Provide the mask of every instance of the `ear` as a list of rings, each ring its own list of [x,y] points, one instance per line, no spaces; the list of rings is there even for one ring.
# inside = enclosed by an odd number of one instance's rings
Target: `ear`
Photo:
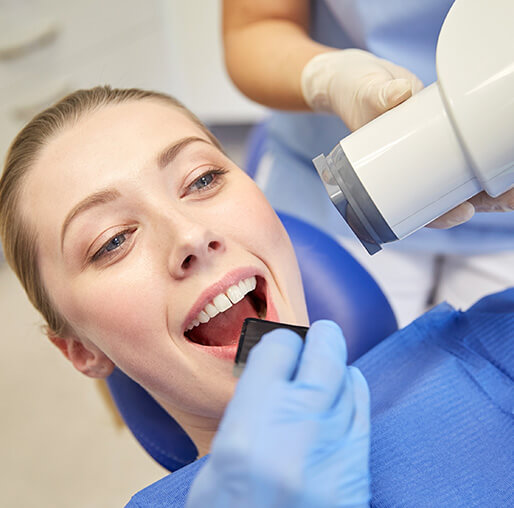
[[[88,341],[82,341],[72,335],[58,336],[48,333],[48,338],[63,354],[73,365],[77,370],[90,377],[97,378],[106,378],[111,374],[115,366],[113,362],[99,349],[93,344]]]

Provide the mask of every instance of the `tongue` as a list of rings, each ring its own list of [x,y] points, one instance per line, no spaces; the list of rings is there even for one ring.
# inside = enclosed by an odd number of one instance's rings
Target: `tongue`
[[[258,318],[259,317],[250,300],[248,295],[239,302],[226,311],[212,318],[206,324],[201,324],[192,330],[190,334],[191,338],[200,343],[211,346],[223,346],[235,344],[238,342],[243,322],[248,317]]]

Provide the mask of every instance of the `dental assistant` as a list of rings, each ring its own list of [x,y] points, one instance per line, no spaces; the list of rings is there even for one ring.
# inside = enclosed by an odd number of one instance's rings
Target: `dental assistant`
[[[482,193],[456,208],[406,239],[389,245],[381,252],[371,257],[363,249],[328,198],[311,161],[317,154],[329,152],[344,136],[405,100],[435,79],[435,53],[437,38],[443,21],[452,4],[451,0],[400,1],[340,0],[289,0],[256,2],[235,0],[224,0],[224,37],[226,65],[232,80],[248,97],[270,107],[289,111],[274,111],[266,125],[266,148],[254,178],[275,208],[300,217],[337,238],[377,280],[391,303],[401,327],[425,311],[427,304],[447,300],[455,306],[464,308],[485,294],[514,285],[514,216],[509,213],[474,213],[511,211],[514,207],[514,189],[495,199]]]

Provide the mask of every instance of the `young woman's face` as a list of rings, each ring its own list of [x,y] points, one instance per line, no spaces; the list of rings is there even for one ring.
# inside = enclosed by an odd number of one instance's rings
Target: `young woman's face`
[[[153,99],[109,106],[87,115],[48,143],[29,175],[24,188],[22,213],[36,229],[42,280],[56,308],[70,325],[65,334],[76,338],[97,356],[103,354],[145,387],[171,410],[180,412],[183,418],[219,418],[234,389],[232,367],[243,318],[250,316],[306,325],[307,321],[301,281],[291,245],[279,220],[255,184],[213,145],[201,128],[172,106]]]

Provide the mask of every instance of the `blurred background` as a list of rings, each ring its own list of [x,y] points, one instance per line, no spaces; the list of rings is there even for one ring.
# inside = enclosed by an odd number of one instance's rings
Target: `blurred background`
[[[159,90],[173,94],[211,127],[235,162],[244,164],[245,142],[252,125],[265,116],[265,110],[245,99],[230,83],[223,66],[221,46],[221,2],[216,0],[0,0],[0,152],[3,160],[10,141],[33,115],[65,94],[78,88],[107,84],[118,87],[138,87]],[[42,319],[28,302],[19,284],[0,256],[0,317],[3,353],[0,360],[0,507],[98,508],[123,506],[135,492],[167,474],[138,444],[127,429],[119,425],[106,404],[96,383],[75,371],[42,334]]]

